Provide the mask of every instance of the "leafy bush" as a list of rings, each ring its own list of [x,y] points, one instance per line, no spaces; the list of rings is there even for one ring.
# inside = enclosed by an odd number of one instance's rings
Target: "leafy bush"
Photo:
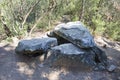
[[[28,32],[32,32],[31,30],[35,28],[47,30],[51,29],[51,27],[53,27],[56,21],[57,22],[62,21],[63,16],[65,15],[70,16],[66,18],[70,20],[67,20],[75,21],[79,20],[85,24],[90,30],[93,35],[99,35],[107,37],[111,39],[120,41],[120,19],[120,4],[119,0],[22,0],[24,1],[18,0],[2,0],[0,4],[1,15],[5,18],[5,21],[7,26],[13,35],[14,36],[19,36],[24,35]],[[3,31],[0,33],[4,33],[4,28],[1,28],[0,31]],[[27,30],[31,29],[30,30],[30,31]]]

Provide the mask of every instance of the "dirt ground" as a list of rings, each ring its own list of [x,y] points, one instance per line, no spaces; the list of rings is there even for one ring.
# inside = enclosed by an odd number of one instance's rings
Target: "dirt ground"
[[[112,72],[104,71],[94,71],[90,68],[85,65],[78,62],[76,63],[78,64],[71,64],[75,66],[67,67],[52,67],[52,68],[46,65],[42,65],[43,61],[43,56],[33,57],[28,57],[20,55],[19,55],[14,52],[15,46],[18,43],[12,42],[14,43],[0,43],[0,80],[120,80],[120,47],[119,43],[117,44],[113,43],[108,41],[108,42],[103,40],[101,41],[97,38],[96,42],[97,42],[99,46],[102,46],[102,44],[107,44],[107,47],[105,48],[100,47],[106,52],[106,53],[108,57],[110,63],[115,65],[117,66],[116,70]],[[62,64],[68,64],[66,63],[62,62],[64,63]],[[68,62],[69,64],[69,59]],[[105,42],[102,42],[103,41]]]

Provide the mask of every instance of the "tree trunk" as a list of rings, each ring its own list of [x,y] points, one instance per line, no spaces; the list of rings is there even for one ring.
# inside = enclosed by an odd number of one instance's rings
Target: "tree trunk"
[[[6,24],[4,20],[4,17],[2,15],[1,22],[2,22],[5,33],[7,36],[8,37],[14,36],[12,34],[12,33]]]

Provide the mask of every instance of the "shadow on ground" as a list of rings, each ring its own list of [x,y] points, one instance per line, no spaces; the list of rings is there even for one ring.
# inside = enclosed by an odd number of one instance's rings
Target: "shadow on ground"
[[[14,51],[14,46],[13,46],[9,44],[0,44],[0,80],[117,80],[117,77],[120,76],[120,73],[118,71],[112,72],[111,73],[106,71],[93,71],[88,67],[85,66],[85,65],[78,62],[73,61],[71,64],[69,64],[70,60],[69,59],[60,61],[62,63],[61,67],[56,67],[50,68],[48,65],[44,66],[41,64],[43,61],[43,56],[35,57],[29,57],[21,55],[16,54]],[[106,48],[102,50],[105,50],[110,62],[117,65],[119,68],[120,66],[120,51],[117,50],[112,48]],[[72,67],[67,67],[69,66],[67,65],[72,65]],[[65,66],[66,64],[67,66]]]

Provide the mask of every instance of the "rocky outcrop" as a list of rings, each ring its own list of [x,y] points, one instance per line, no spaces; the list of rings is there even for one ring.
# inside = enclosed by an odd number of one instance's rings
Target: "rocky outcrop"
[[[48,48],[49,50],[52,46],[53,47],[57,45],[57,39],[55,38],[37,38],[37,39],[23,40],[21,40],[18,44],[18,45],[15,50],[16,53],[21,54],[25,54],[31,56],[36,56],[44,53],[47,54]]]

